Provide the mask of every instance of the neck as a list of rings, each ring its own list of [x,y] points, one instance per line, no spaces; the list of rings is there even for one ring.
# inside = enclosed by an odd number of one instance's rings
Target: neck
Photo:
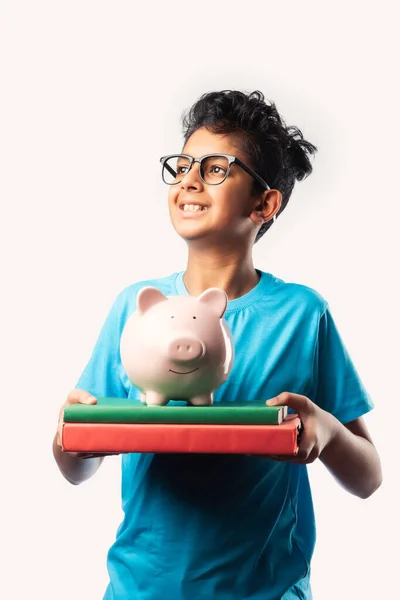
[[[253,265],[251,249],[245,254],[235,249],[226,249],[222,252],[212,248],[199,250],[189,247],[188,260],[187,267],[183,278],[186,288],[190,295],[197,296],[210,287],[217,287],[224,290],[227,294],[230,301],[249,292],[259,282],[259,277]]]

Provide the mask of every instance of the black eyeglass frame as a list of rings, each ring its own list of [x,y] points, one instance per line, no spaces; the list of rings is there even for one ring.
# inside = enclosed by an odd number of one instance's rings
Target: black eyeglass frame
[[[207,185],[221,185],[229,176],[231,164],[236,164],[239,166],[255,179],[265,190],[271,190],[270,186],[256,173],[239,159],[234,156],[220,153],[211,153],[198,158],[194,158],[189,155],[183,154],[171,154],[160,158],[160,162],[163,164],[162,177],[164,182],[168,185],[176,185],[182,181],[186,173],[183,176],[181,180],[173,183],[168,183],[164,178],[164,168],[168,170],[171,175],[175,178],[177,174],[167,163],[168,159],[173,158],[186,158],[189,162],[188,173],[195,162],[199,162],[199,172],[201,180]],[[212,157],[220,157],[228,159],[228,168],[224,179],[216,183],[210,183],[205,181],[202,175],[201,162],[205,159]]]

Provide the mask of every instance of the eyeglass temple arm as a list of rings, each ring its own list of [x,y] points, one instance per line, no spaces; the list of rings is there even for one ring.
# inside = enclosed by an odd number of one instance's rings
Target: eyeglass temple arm
[[[168,163],[166,158],[166,160],[162,161],[163,165],[169,172],[173,177],[176,177],[177,173]],[[199,159],[191,159],[189,170],[193,162],[200,162]]]
[[[241,160],[236,158],[235,161],[238,164],[259,183],[263,187],[267,190],[271,189],[269,185],[258,175],[251,169],[244,164]]]
[[[167,162],[166,160],[163,165],[169,172],[173,177],[176,177],[176,173],[177,174]]]

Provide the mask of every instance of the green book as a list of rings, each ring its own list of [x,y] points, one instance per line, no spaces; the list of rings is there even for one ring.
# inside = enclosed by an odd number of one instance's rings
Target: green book
[[[140,402],[140,400],[112,398],[99,398],[96,405],[75,404],[66,406],[64,410],[64,422],[107,423],[141,423],[174,424],[229,424],[242,425],[281,424],[286,417],[288,412],[287,406],[278,406],[252,405],[248,403],[235,404],[231,406],[224,405],[198,406],[170,404],[166,406],[148,406]]]

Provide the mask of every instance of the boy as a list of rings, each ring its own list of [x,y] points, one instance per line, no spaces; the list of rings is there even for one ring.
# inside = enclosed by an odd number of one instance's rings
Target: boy
[[[166,295],[188,294],[196,296],[211,286],[220,287],[228,293],[229,303],[224,317],[232,330],[235,346],[235,362],[229,378],[215,393],[214,402],[270,398],[268,404],[286,404],[298,413],[304,425],[299,454],[295,458],[224,455],[202,455],[126,454],[122,456],[122,495],[124,518],[107,558],[110,581],[104,600],[198,600],[275,600],[310,599],[310,564],[315,541],[315,525],[306,464],[319,458],[347,491],[364,499],[381,485],[380,461],[361,416],[373,407],[338,333],[325,300],[316,291],[301,285],[287,283],[253,267],[252,247],[286,207],[296,179],[301,180],[312,171],[309,156],[316,151],[296,127],[287,127],[273,104],[267,104],[260,92],[223,91],[203,95],[184,117],[184,147],[181,154],[162,158],[164,180],[169,186],[169,212],[175,230],[188,244],[188,259],[186,272],[131,285],[118,296],[107,318],[88,365],[65,403],[95,403],[96,396],[139,397],[139,391],[130,384],[119,360],[119,339],[127,318],[134,310],[137,291],[146,285],[155,285]],[[53,453],[64,476],[72,483],[84,481],[96,471],[104,458],[91,455],[68,455],[59,449],[62,409]]]

